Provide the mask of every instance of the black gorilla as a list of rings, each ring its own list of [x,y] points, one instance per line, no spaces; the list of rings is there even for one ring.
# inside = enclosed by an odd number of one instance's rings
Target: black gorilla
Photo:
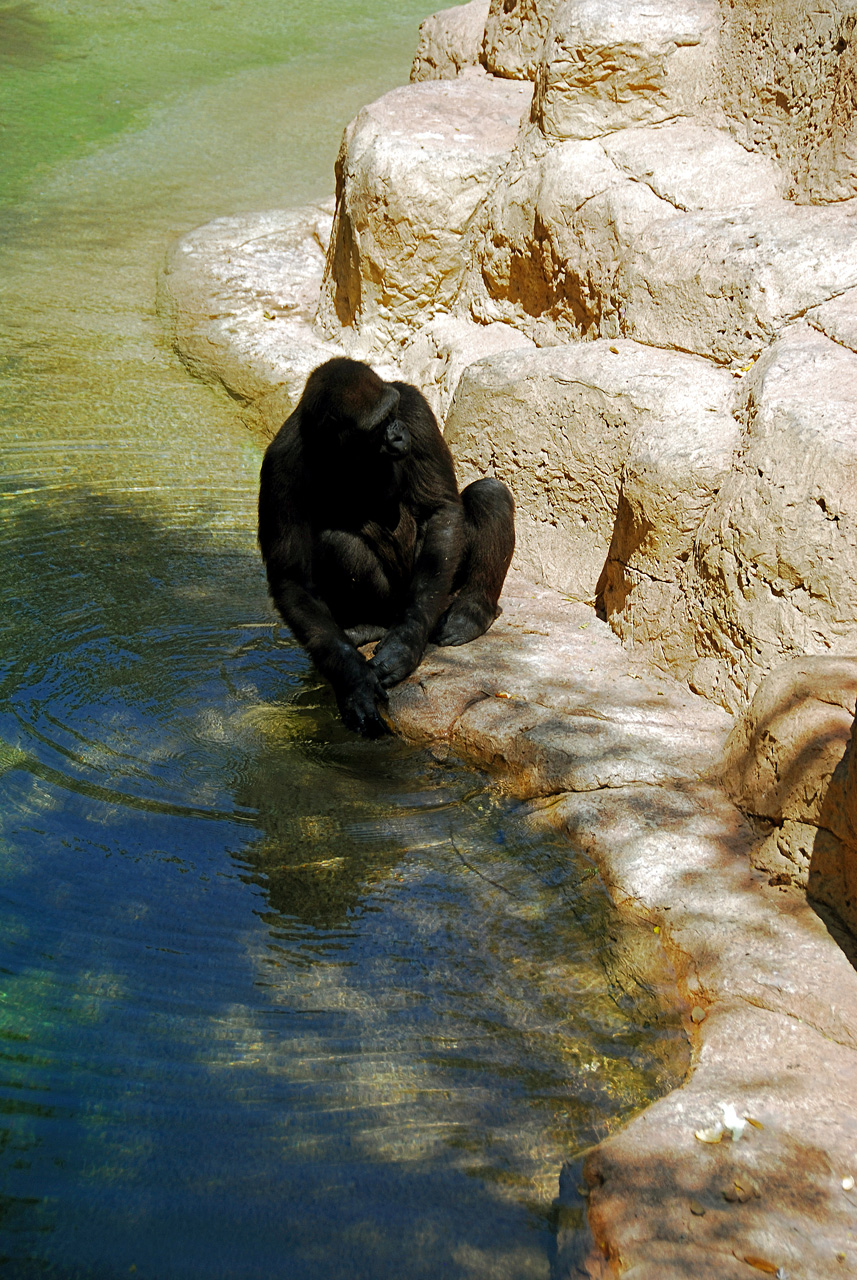
[[[402,382],[386,383],[364,363],[336,357],[311,372],[298,405],[269,446],[261,468],[258,535],[272,598],[286,623],[333,687],[345,725],[369,737],[387,729],[379,710],[388,689],[416,669],[429,639],[440,645],[461,645],[483,634],[497,617],[499,597],[514,548],[513,499],[505,486],[492,478],[476,481],[459,494],[451,455],[427,401],[416,388]],[[369,662],[356,647],[376,639],[381,641]]]

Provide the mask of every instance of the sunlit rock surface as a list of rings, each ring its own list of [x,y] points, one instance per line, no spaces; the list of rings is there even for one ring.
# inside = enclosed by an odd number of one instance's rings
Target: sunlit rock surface
[[[485,26],[489,11],[489,0],[470,0],[470,2],[431,15],[420,26],[419,41],[411,72],[411,81],[453,78],[466,67],[474,67],[479,65]]]

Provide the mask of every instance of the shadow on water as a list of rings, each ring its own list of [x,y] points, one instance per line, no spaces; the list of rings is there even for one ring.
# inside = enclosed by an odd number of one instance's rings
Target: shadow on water
[[[529,829],[527,813],[492,796],[479,777],[398,743],[362,743],[339,727],[332,698],[273,620],[250,539],[207,532],[203,500],[195,529],[168,527],[133,494],[19,483],[5,506],[0,663],[0,876],[4,922],[0,956],[0,1260],[4,1277],[227,1277],[546,1277],[551,1270],[551,1208],[560,1164],[674,1081],[680,1035],[672,1026],[634,1028],[607,989],[598,954],[609,907],[587,861]]]

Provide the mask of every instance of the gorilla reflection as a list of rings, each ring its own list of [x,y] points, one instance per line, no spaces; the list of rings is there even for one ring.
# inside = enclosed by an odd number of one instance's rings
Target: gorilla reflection
[[[368,737],[387,731],[380,709],[390,688],[417,668],[428,642],[459,646],[485,633],[499,613],[498,600],[514,548],[514,507],[508,488],[492,478],[477,480],[459,494],[452,458],[427,401],[416,388],[402,382],[384,382],[367,364],[336,357],[311,372],[299,403],[266,451],[261,471],[258,536],[272,598],[284,620],[333,688],[344,724]],[[380,640],[372,659],[367,661],[357,646]]]

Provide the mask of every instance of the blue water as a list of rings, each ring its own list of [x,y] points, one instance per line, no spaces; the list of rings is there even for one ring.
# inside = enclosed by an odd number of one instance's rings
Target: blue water
[[[526,810],[496,797],[483,777],[395,742],[361,743],[339,727],[332,698],[272,614],[253,538],[259,450],[226,395],[192,380],[166,345],[154,313],[154,279],[170,236],[220,214],[302,202],[328,194],[340,129],[361,103],[405,79],[424,5],[265,0],[206,6],[191,0],[41,2],[0,6],[5,191],[0,252],[0,557],[0,1273],[5,1278],[204,1280],[549,1277],[560,1164],[669,1085],[684,1061],[680,1034],[669,1022],[647,1025],[604,973],[612,919],[604,889],[583,856],[538,834]]]

